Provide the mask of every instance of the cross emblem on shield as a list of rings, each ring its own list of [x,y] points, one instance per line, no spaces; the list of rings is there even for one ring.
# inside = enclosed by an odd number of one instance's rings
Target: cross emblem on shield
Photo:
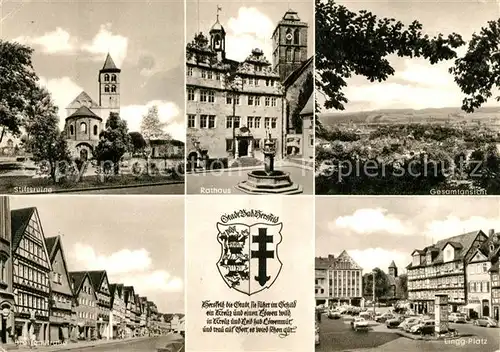
[[[281,229],[282,231],[282,223],[276,224],[256,223],[258,224],[248,225],[239,223],[231,224],[225,224],[217,223],[218,232],[217,239],[221,246],[221,255],[217,263],[217,267],[225,283],[232,289],[250,296],[272,286],[278,277],[282,267],[282,263],[278,255],[278,246],[282,240]]]

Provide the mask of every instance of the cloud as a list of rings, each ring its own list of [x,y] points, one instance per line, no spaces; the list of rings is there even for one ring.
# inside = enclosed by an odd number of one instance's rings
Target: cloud
[[[481,230],[487,234],[488,234],[489,229],[495,229],[500,232],[500,219],[488,218],[477,216],[472,216],[468,218],[459,218],[458,216],[449,216],[442,220],[434,220],[426,224],[426,228],[425,233],[428,238],[432,238],[434,242],[443,239],[465,233]]]
[[[370,234],[380,232],[385,232],[396,235],[410,235],[414,233],[413,227],[405,221],[399,219],[395,216],[387,213],[387,210],[379,208],[373,209],[368,208],[364,209],[357,209],[352,215],[340,216],[333,222],[328,224],[328,228],[333,232],[335,232],[339,229],[347,229],[359,234]]]
[[[268,60],[271,60],[272,48],[271,36],[275,26],[270,18],[255,8],[241,7],[238,12],[238,18],[231,17],[228,21],[228,29],[226,37],[226,52],[231,59],[242,61],[250,54],[252,49],[258,48],[263,50]]]
[[[77,54],[90,54],[92,59],[102,61],[109,51],[116,65],[120,67],[123,63],[127,55],[128,45],[128,38],[111,32],[111,23],[101,25],[98,32],[91,41],[86,42],[81,39],[71,35],[68,31],[58,27],[53,32],[48,32],[43,35],[38,37],[23,36],[13,39],[22,44],[30,45],[41,48],[42,52],[48,54],[74,55]]]
[[[356,263],[363,268],[363,273],[371,272],[374,268],[378,267],[379,268],[387,273],[388,267],[393,259],[398,269],[398,273],[402,273],[411,260],[410,254],[409,253],[392,250],[388,250],[381,248],[369,248],[361,250],[349,250],[348,253]]]
[[[102,56],[107,54],[109,52],[117,66],[120,67],[125,59],[127,54],[128,44],[128,38],[112,33],[110,23],[101,26],[99,32],[95,36],[90,43],[83,44],[81,48],[84,51],[92,54],[96,60],[102,60]]]
[[[168,292],[179,292],[183,290],[183,281],[181,278],[175,277],[166,271],[162,270],[157,270],[150,272],[141,274],[125,275],[115,275],[114,280],[130,284],[137,288],[141,292],[141,296],[149,293]]]
[[[172,102],[157,100],[153,100],[144,105],[131,105],[125,106],[120,109],[120,116],[127,121],[128,127],[130,131],[140,131],[140,125],[142,120],[142,116],[146,114],[149,108],[155,104],[158,108],[159,116],[161,122],[167,123],[166,132],[171,134],[172,138],[181,140],[185,140],[185,132],[184,125],[175,121],[176,118],[179,117],[180,111],[177,105]]]
[[[40,47],[44,53],[51,54],[61,53],[68,54],[74,54],[77,47],[77,38],[71,36],[69,32],[59,27],[57,27],[54,31],[45,33],[45,34],[39,37],[21,36],[13,40],[22,44],[36,46]]]
[[[134,272],[144,272],[151,268],[152,262],[149,251],[142,249],[133,250],[129,249],[124,249],[107,255],[97,253],[91,246],[80,243],[76,243],[73,248],[73,256],[82,270],[106,270],[110,275],[115,274],[120,274]]]
[[[66,114],[66,108],[71,101],[83,90],[79,85],[72,81],[70,77],[65,77],[50,79],[44,77],[40,77],[39,84],[44,87],[50,92],[56,106],[58,106],[59,111],[60,123],[60,128],[63,128],[65,120]]]

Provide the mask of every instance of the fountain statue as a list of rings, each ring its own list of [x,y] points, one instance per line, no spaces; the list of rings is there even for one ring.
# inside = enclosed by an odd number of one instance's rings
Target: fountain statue
[[[247,179],[239,183],[236,188],[246,193],[253,194],[298,194],[303,193],[302,186],[292,182],[289,173],[279,170],[274,170],[274,160],[276,153],[276,147],[271,137],[271,133],[269,132],[264,143],[263,153],[264,155],[264,170],[258,170],[250,171],[247,175]]]

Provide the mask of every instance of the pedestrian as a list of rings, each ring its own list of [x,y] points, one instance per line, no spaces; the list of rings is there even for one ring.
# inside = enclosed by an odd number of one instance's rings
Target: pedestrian
[[[318,323],[321,323],[321,312],[318,308],[316,311],[317,319]]]

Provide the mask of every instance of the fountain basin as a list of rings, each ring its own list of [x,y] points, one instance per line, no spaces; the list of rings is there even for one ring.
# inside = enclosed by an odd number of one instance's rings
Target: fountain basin
[[[275,170],[268,172],[261,170],[255,170],[247,173],[247,180],[241,182],[235,187],[243,192],[251,194],[299,194],[303,192],[302,187],[299,185],[291,181],[289,173],[277,170]]]

